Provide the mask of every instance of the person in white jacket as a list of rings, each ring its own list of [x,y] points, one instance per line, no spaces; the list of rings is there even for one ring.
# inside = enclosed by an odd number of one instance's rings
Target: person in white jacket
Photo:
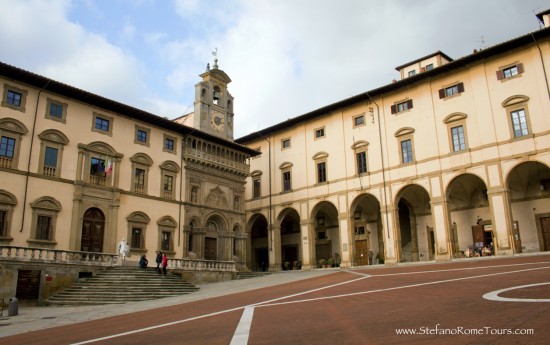
[[[126,241],[124,237],[119,243],[118,248],[118,252],[123,262],[125,259],[129,251],[129,246]]]

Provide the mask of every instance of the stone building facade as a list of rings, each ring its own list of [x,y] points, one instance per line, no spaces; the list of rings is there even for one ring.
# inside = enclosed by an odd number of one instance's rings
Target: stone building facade
[[[171,266],[175,268],[187,265],[191,270],[218,270],[225,271],[246,270],[246,243],[244,201],[245,178],[249,175],[249,158],[258,152],[234,142],[232,138],[233,100],[227,90],[230,78],[216,66],[201,75],[196,102],[197,119],[208,109],[217,110],[210,123],[205,121],[190,127],[0,62],[0,86],[2,93],[0,108],[0,239],[2,264],[18,262],[18,272],[29,271],[52,277],[55,265],[97,260],[101,262],[116,260],[117,244],[125,238],[130,247],[129,264],[136,264],[140,256],[145,254],[153,263],[157,249],[169,255]],[[12,292],[18,284],[18,274],[8,274],[7,266],[3,266],[1,295]],[[24,262],[31,262],[34,266],[25,268]],[[36,268],[36,263],[44,263],[41,269]],[[227,263],[221,268],[216,263]]]
[[[248,266],[256,270],[280,270],[291,266],[318,267],[322,259],[342,266],[444,260],[491,253],[501,255],[550,250],[550,111],[549,90],[550,68],[550,32],[547,11],[538,15],[546,24],[546,28],[473,53],[456,60],[439,51],[397,67],[400,80],[326,106],[240,138],[236,141],[263,153],[251,159],[251,173],[246,186],[246,230],[250,235]]]

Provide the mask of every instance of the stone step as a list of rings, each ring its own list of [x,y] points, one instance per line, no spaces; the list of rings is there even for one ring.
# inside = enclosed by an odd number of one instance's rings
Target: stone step
[[[161,298],[179,296],[191,293],[198,290],[199,288],[187,282],[183,281],[179,275],[169,273],[165,276],[158,273],[154,268],[150,269],[142,269],[138,267],[115,267],[99,272],[96,276],[81,278],[74,285],[56,294],[48,299],[47,303],[51,305],[74,305],[107,304],[149,300]]]

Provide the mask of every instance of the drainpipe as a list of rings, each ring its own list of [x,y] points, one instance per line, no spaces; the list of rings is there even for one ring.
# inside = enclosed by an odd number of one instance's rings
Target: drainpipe
[[[531,36],[539,51],[539,53],[542,65],[544,78],[545,78],[545,82],[547,87],[547,92],[549,95],[550,98],[550,90],[549,83],[547,75],[542,52],[540,46],[535,38],[533,33],[531,33]]]
[[[382,132],[380,118],[380,113],[378,104],[375,101],[367,92],[366,94],[372,102],[376,105],[377,111],[378,128],[379,132],[380,144],[380,152],[382,168],[383,187],[384,193],[384,200],[385,214],[387,230],[387,235],[388,239],[390,238],[389,229],[388,206],[387,199],[386,184],[387,184],[385,176],[385,168],[383,151],[382,144]]]
[[[30,173],[30,168],[32,155],[32,151],[34,139],[37,117],[38,107],[41,93],[51,83],[49,79],[46,84],[39,90],[36,103],[34,116],[32,129],[31,134],[31,138],[29,150],[29,156],[27,164],[25,184],[23,203],[23,207],[21,225],[20,233],[23,232],[25,220],[26,206]]]

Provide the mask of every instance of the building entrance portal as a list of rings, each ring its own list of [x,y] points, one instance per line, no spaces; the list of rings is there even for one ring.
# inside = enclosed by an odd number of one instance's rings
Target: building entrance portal
[[[82,230],[81,251],[90,252],[103,252],[103,244],[105,223],[105,219],[104,215],[102,211],[96,208],[90,208],[84,213],[83,220]]]

